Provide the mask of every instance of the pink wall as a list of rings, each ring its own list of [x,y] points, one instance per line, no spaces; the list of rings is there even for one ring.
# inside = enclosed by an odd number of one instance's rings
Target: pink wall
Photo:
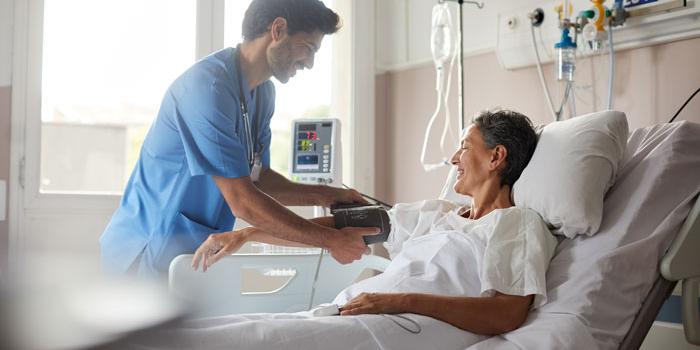
[[[11,112],[10,108],[11,104],[11,87],[0,87],[0,179],[8,180],[10,167],[10,120]],[[0,222],[0,271],[6,271],[8,242],[8,220]],[[6,216],[9,214],[6,211]],[[7,208],[7,204],[4,206]]]
[[[420,151],[426,126],[435,106],[434,71],[432,65],[418,68],[378,75],[376,79],[377,151],[376,196],[390,202],[405,202],[437,197],[447,174],[447,168],[426,174],[419,162]],[[631,129],[667,121],[683,103],[700,85],[700,37],[666,44],[618,52],[617,56],[614,109],[626,112]],[[466,93],[466,119],[480,110],[495,106],[514,109],[527,115],[536,123],[550,122],[552,116],[547,110],[535,67],[509,71],[500,68],[494,52],[465,59]],[[607,99],[607,55],[595,58],[581,60],[578,64],[577,81],[581,86],[590,85],[588,91],[579,91],[580,97],[577,101],[577,113],[582,114],[603,108]],[[700,122],[700,96],[697,96],[677,118]],[[559,94],[553,81],[553,66],[549,64],[543,67],[555,99]],[[450,96],[452,113],[456,113],[457,100],[454,88]],[[439,132],[435,131],[432,144],[436,145],[439,139]],[[435,153],[430,157],[433,161],[439,156]],[[595,100],[591,90],[596,92]]]

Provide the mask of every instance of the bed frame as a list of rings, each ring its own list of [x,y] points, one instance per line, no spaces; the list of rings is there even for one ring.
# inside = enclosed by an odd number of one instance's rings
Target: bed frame
[[[700,315],[698,309],[698,290],[700,286],[700,195],[696,200],[686,219],[674,241],[662,260],[660,267],[660,275],[654,284],[636,316],[628,332],[620,345],[620,350],[627,350],[638,349],[645,338],[665,300],[670,296],[678,281],[682,281],[682,312],[683,324],[686,340],[691,344],[700,345]]]

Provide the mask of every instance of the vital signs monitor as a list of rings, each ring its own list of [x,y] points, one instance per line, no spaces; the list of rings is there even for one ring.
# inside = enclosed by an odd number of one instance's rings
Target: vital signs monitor
[[[292,149],[290,169],[291,179],[296,182],[311,184],[327,184],[335,186],[342,186],[341,173],[340,120],[325,117],[324,119],[301,119],[293,121],[292,136]]]

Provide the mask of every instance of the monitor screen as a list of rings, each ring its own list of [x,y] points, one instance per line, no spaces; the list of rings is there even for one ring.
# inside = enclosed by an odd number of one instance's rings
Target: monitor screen
[[[330,122],[314,121],[312,122],[295,122],[294,138],[293,173],[331,173],[332,141],[333,124]]]

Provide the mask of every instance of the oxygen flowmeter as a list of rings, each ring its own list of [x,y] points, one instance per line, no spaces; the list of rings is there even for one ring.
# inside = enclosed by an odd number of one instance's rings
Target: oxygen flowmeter
[[[289,174],[292,181],[309,184],[326,184],[338,187],[342,186],[342,177],[340,137],[340,120],[333,118],[324,118],[322,119],[300,119],[293,121],[292,132],[292,148]]]

